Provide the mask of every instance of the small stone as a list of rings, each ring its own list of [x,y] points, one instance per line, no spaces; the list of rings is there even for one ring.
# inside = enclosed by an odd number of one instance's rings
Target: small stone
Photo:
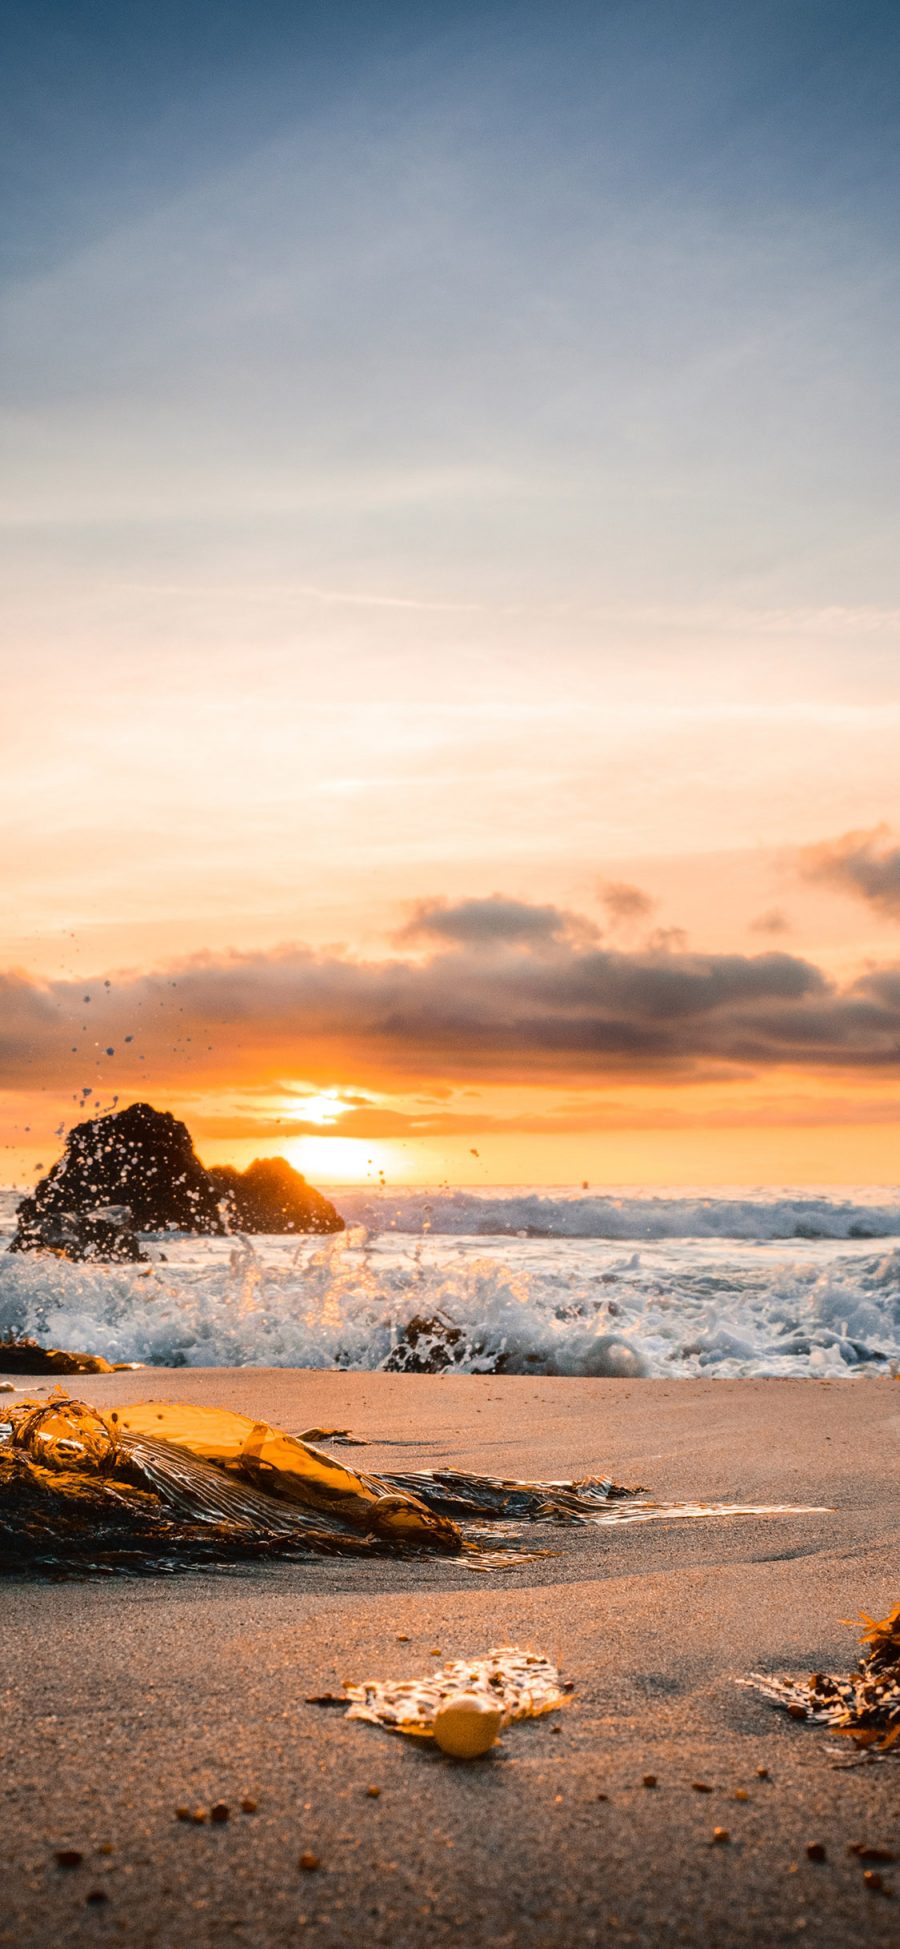
[[[808,1859],[815,1862],[824,1862],[827,1857],[825,1845],[820,1841],[811,1841],[806,1846],[806,1854]]]
[[[647,1789],[651,1789],[656,1788],[658,1783],[656,1774],[648,1773],[643,1776],[642,1785]]]
[[[768,1780],[770,1777],[768,1767],[761,1765],[756,1768],[756,1774],[759,1779]]]
[[[111,1856],[114,1852],[114,1848],[112,1843],[107,1842],[99,1845],[97,1851],[100,1856]]]
[[[82,1851],[75,1848],[62,1848],[55,1851],[55,1858],[58,1865],[65,1869],[73,1869],[79,1867],[84,1859]]]
[[[100,1887],[96,1887],[87,1892],[85,1899],[86,1904],[98,1906],[106,1903],[109,1899],[107,1891]]]
[[[880,1892],[884,1887],[883,1878],[880,1872],[870,1869],[864,1870],[863,1877],[864,1882],[869,1889],[874,1892]]]
[[[210,1820],[215,1824],[224,1824],[229,1820],[230,1814],[230,1810],[226,1802],[220,1801],[212,1806],[210,1810]]]
[[[702,1781],[692,1781],[692,1789],[699,1793],[708,1794],[712,1793],[714,1789],[709,1783]]]
[[[733,1799],[738,1802],[745,1802],[749,1801],[750,1795],[746,1789],[738,1788],[733,1792]]]
[[[366,1790],[367,1797],[373,1798],[374,1799],[380,1797],[381,1791],[380,1786],[374,1784],[368,1786]]]
[[[397,1634],[397,1642],[406,1643],[410,1642],[410,1638],[408,1634],[400,1633],[402,1634]]]
[[[188,1818],[191,1823],[196,1824],[204,1824],[207,1818],[207,1812],[205,1808],[201,1807],[197,1807],[189,1811]]]
[[[727,1844],[730,1840],[730,1833],[728,1829],[723,1827],[718,1826],[713,1829],[712,1840],[713,1844]]]
[[[602,1791],[598,1792],[596,1797],[599,1802],[608,1802],[609,1796],[607,1792]]]
[[[298,1864],[301,1870],[308,1872],[313,1872],[320,1868],[320,1859],[312,1850],[305,1850],[300,1855]]]
[[[249,1815],[256,1812],[258,1803],[254,1797],[246,1796],[240,1800],[240,1808],[242,1812]]]
[[[461,1693],[445,1697],[435,1714],[433,1726],[435,1740],[442,1751],[455,1758],[470,1759],[480,1757],[494,1745],[500,1733],[503,1717],[501,1708],[484,1695]]]

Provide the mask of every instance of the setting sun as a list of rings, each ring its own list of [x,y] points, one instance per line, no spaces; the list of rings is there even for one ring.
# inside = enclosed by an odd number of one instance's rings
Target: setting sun
[[[346,1110],[338,1090],[333,1089],[301,1098],[292,1098],[286,1106],[287,1113],[294,1117],[300,1116],[304,1120],[325,1126],[335,1122]]]
[[[324,1135],[320,1137],[306,1136],[289,1140],[281,1147],[289,1162],[310,1180],[328,1184],[377,1182],[381,1176],[387,1179],[407,1179],[410,1175],[410,1164],[400,1147],[395,1144],[373,1145],[360,1138]]]

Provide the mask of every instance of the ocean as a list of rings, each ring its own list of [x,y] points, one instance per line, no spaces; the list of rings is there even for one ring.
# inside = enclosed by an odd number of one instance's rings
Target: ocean
[[[665,1377],[804,1376],[847,1379],[900,1371],[900,1190],[891,1189],[590,1192],[549,1187],[396,1189],[331,1189],[348,1229],[330,1237],[233,1236],[214,1240],[167,1233],[146,1242],[150,1265],[77,1265],[46,1255],[0,1255],[0,1337],[32,1335],[42,1343],[153,1365],[302,1367]],[[18,1192],[0,1192],[0,1244],[12,1234]]]

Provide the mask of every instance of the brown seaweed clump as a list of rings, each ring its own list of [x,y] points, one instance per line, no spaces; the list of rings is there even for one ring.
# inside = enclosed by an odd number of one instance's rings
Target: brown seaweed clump
[[[859,1642],[868,1647],[854,1671],[845,1676],[815,1672],[805,1679],[769,1678],[755,1673],[748,1683],[799,1718],[809,1719],[853,1740],[858,1745],[883,1753],[900,1744],[900,1602],[882,1619],[874,1619],[864,1612],[858,1621],[865,1626]]]
[[[492,1567],[502,1559],[484,1546],[484,1521],[589,1520],[611,1494],[627,1494],[606,1481],[548,1484],[505,1483],[460,1472],[381,1477],[352,1470],[309,1442],[237,1413],[187,1404],[144,1402],[103,1413],[58,1391],[48,1401],[16,1403],[0,1417],[0,1569],[59,1565],[149,1567],[267,1555],[354,1554],[383,1551],[464,1556],[473,1568]],[[522,1560],[507,1546],[502,1562]]]
[[[61,1565],[147,1567],[275,1555],[354,1554],[393,1546],[458,1554],[463,1548],[459,1527],[427,1507],[341,1465],[323,1453],[271,1427],[223,1411],[148,1403],[104,1414],[59,1392],[46,1402],[26,1402],[6,1410],[7,1439],[0,1447],[0,1566],[14,1568]]]

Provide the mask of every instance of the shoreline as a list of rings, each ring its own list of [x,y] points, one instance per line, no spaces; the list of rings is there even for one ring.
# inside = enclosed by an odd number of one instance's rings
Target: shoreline
[[[736,1682],[750,1673],[852,1667],[857,1636],[840,1621],[896,1602],[900,1387],[888,1379],[611,1381],[290,1370],[158,1369],[64,1378],[61,1385],[100,1407],[153,1397],[229,1406],[297,1432],[314,1424],[347,1427],[368,1446],[338,1452],[364,1470],[447,1465],[535,1478],[606,1472],[666,1499],[829,1504],[829,1511],[541,1533],[555,1554],[509,1570],[472,1575],[452,1560],[355,1562],[341,1559],[137,1578],[7,1579],[2,1589],[9,1740],[2,1795],[9,1858],[24,1867],[0,1907],[0,1939],[22,1949],[120,1940],[167,1949],[226,1943],[396,1943],[545,1944],[765,1944],[804,1940],[832,1949],[892,1941],[898,1906],[866,1890],[851,1842],[887,1843],[896,1829],[900,1761],[836,1771],[832,1738],[783,1714]],[[510,1728],[492,1758],[466,1767],[304,1702],[306,1694],[373,1676],[412,1676],[503,1642],[521,1642],[552,1657],[575,1687],[571,1706],[553,1719]],[[234,1811],[222,1828],[176,1823],[174,1807],[224,1799]],[[54,1847],[81,1848],[86,1863],[70,1873],[55,1866]],[[296,1865],[304,1848],[318,1853],[322,1870],[306,1875]],[[44,1396],[58,1383],[47,1375],[17,1388]],[[808,1861],[805,1846],[823,1842],[826,1862]],[[246,1794],[259,1801],[253,1817],[236,1811]],[[728,1845],[711,1845],[713,1826],[728,1827]]]

